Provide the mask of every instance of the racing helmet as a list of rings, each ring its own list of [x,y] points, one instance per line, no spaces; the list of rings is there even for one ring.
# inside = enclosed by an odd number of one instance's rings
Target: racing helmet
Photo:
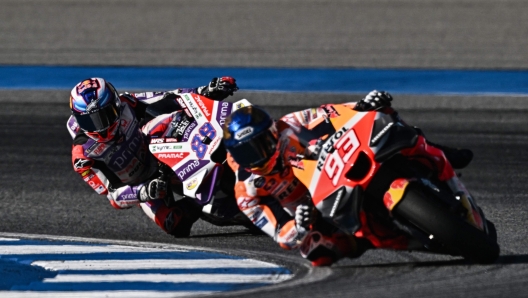
[[[112,84],[101,78],[90,78],[84,80],[79,83],[71,90],[70,97],[70,108],[79,126],[85,133],[89,137],[98,142],[107,142],[113,139],[117,133],[119,127],[120,109],[120,101],[119,96]]]
[[[274,168],[279,155],[278,134],[273,120],[268,113],[258,106],[246,106],[235,111],[227,117],[223,129],[224,129],[223,140],[226,149],[240,166],[249,170],[254,173],[262,175],[270,173]]]

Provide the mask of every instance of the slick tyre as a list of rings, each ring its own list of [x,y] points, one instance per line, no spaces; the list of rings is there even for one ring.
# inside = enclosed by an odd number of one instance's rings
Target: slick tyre
[[[461,256],[470,261],[482,264],[489,264],[496,261],[500,253],[500,249],[496,241],[482,231],[476,228],[458,216],[452,213],[438,200],[423,192],[420,188],[409,186],[404,196],[397,206],[393,209],[392,213],[398,217],[402,217],[414,225],[421,230],[432,236],[439,242],[451,250],[459,252]]]

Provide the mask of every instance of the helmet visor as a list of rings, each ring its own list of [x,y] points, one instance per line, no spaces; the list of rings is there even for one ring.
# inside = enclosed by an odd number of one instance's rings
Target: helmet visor
[[[240,142],[234,146],[228,149],[228,150],[236,162],[243,168],[252,168],[264,165],[275,153],[277,149],[277,138],[268,130],[267,130],[257,135],[249,140]]]
[[[84,114],[74,114],[79,127],[85,131],[90,132],[96,132],[104,130],[108,128],[118,119],[119,113],[117,109],[114,105],[110,104],[92,113]]]

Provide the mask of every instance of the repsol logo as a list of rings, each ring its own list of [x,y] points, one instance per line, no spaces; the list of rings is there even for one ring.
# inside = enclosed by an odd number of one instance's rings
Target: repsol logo
[[[321,171],[327,156],[327,154],[331,153],[335,150],[334,146],[335,142],[341,138],[348,129],[345,127],[343,127],[338,131],[324,144],[320,155],[318,160],[317,167],[318,170]]]
[[[252,127],[247,127],[240,131],[235,134],[235,138],[236,140],[240,140],[252,134],[254,130]]]

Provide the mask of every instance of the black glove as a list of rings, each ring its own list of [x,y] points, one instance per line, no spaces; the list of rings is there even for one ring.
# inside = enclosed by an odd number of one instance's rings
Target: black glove
[[[374,90],[368,93],[366,97],[357,102],[356,107],[355,105],[354,110],[363,112],[368,111],[373,111],[382,109],[391,106],[392,96],[387,92]]]
[[[226,98],[230,95],[234,95],[232,94],[239,89],[234,78],[230,77],[216,77],[218,78],[213,78],[211,82],[207,86],[199,87],[199,93],[211,99],[220,101]]]
[[[296,207],[295,216],[295,221],[297,230],[299,234],[305,234],[309,231],[310,227],[314,220],[314,208],[313,204],[301,204]]]
[[[166,198],[168,188],[167,187],[167,182],[161,179],[154,179],[150,181],[145,183],[142,187],[139,192],[139,200],[142,202],[146,202],[151,200],[162,199]]]

